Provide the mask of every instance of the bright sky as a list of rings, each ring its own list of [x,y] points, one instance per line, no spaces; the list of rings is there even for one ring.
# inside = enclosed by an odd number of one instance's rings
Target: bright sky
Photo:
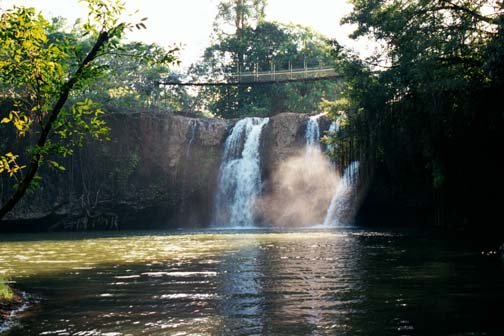
[[[180,55],[183,68],[198,60],[209,41],[213,21],[216,15],[216,7],[220,0],[125,0],[129,13],[139,9],[139,18],[148,17],[146,24],[148,30],[136,31],[128,34],[128,39],[149,42],[154,42],[166,47],[175,44],[182,44],[183,49]],[[266,15],[267,19],[284,23],[295,23],[310,26],[324,35],[337,39],[341,43],[357,50],[363,54],[369,54],[372,50],[362,42],[358,43],[349,39],[348,34],[352,31],[352,27],[339,25],[340,19],[351,10],[351,6],[344,0],[315,0],[305,1],[283,0],[269,0]],[[66,17],[71,24],[79,17],[85,17],[87,12],[85,6],[77,0],[0,0],[0,8],[7,8],[15,4],[35,7],[41,10],[46,17],[59,16]]]

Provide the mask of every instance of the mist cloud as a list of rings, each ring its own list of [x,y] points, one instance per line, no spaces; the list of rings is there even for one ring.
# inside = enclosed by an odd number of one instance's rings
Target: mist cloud
[[[340,178],[336,170],[328,158],[318,150],[309,152],[302,150],[296,155],[280,163],[272,175],[268,189],[269,191],[256,202],[257,212],[264,222],[273,226],[288,227],[310,226],[323,223],[327,210]]]

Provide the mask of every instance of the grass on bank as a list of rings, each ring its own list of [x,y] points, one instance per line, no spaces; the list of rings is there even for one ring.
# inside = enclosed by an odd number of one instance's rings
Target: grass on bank
[[[12,301],[14,298],[14,294],[13,290],[9,287],[4,278],[0,276],[0,303],[6,303]]]

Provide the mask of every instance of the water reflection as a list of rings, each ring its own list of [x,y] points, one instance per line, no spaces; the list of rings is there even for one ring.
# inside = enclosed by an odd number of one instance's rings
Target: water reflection
[[[273,244],[267,245],[268,253],[267,269],[268,287],[266,291],[272,307],[272,322],[269,326],[271,333],[280,333],[288,334],[289,330],[295,329],[301,334],[323,335],[334,329],[340,329],[341,322],[349,312],[345,304],[348,303],[346,295],[350,293],[354,293],[360,282],[358,271],[355,267],[358,263],[358,254],[354,253],[351,242],[346,235],[332,234],[330,239],[296,240],[286,244],[279,245]]]
[[[225,255],[222,262],[219,267],[220,278],[217,287],[217,291],[222,299],[218,304],[216,308],[217,315],[226,317],[221,326],[220,332],[223,333],[248,334],[261,334],[264,323],[264,315],[265,313],[263,289],[265,276],[263,272],[264,256],[261,249],[261,245],[254,236],[250,236],[248,240],[254,243],[252,245]]]
[[[9,274],[18,285],[40,297],[40,304],[21,320],[18,328],[10,332],[14,335],[186,335],[190,334],[207,335],[351,335],[478,334],[504,331],[498,313],[504,297],[504,276],[501,264],[485,263],[466,251],[419,239],[415,236],[345,230],[289,233],[215,233],[176,235],[123,235],[114,237],[84,236],[73,239],[42,240],[39,235],[35,240],[24,235],[15,241],[0,241],[0,272]]]

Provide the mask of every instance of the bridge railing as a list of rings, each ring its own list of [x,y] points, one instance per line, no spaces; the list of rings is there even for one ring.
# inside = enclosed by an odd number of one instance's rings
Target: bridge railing
[[[264,71],[258,72],[254,71],[250,72],[241,72],[231,76],[232,81],[242,83],[246,82],[279,81],[299,80],[313,78],[319,78],[335,76],[336,74],[335,69],[331,67],[322,67],[312,68],[294,69],[282,70],[278,71],[274,68],[270,71]]]

